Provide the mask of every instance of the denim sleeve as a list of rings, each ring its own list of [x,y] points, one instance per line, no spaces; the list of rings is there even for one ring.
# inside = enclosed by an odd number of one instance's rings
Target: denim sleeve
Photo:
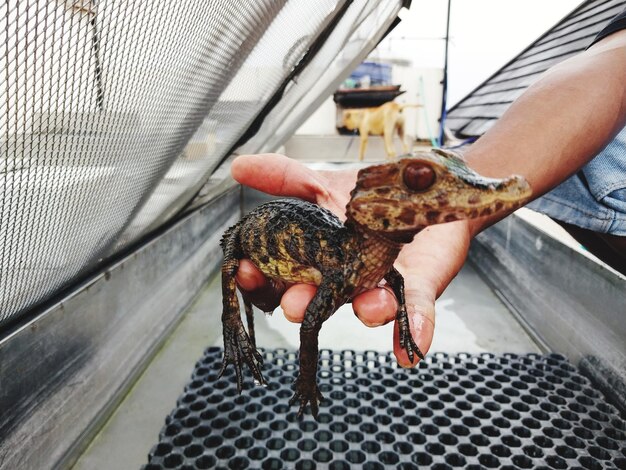
[[[621,236],[626,236],[626,127],[601,152],[580,171],[545,195],[530,203],[528,207],[558,220],[597,232]]]

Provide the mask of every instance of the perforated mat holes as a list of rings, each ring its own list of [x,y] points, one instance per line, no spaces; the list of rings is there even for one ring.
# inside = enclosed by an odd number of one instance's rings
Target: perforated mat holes
[[[255,386],[250,375],[246,373],[242,395],[237,395],[233,369],[217,381],[222,355],[221,349],[209,347],[199,362],[175,409],[169,415],[143,470],[209,468],[313,469],[383,468],[480,469],[491,468],[514,469],[626,468],[626,423],[619,414],[565,358],[557,355],[433,354],[412,371],[398,368],[392,355],[369,351],[363,352],[322,350],[320,360],[320,388],[326,399],[322,402],[318,422],[308,414],[301,420],[296,419],[296,409],[287,405],[297,370],[296,353],[282,349],[264,350],[264,374],[268,381],[267,388]]]

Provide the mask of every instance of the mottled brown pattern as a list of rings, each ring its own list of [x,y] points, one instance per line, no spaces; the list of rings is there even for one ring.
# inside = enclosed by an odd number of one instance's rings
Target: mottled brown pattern
[[[245,304],[249,325],[246,333],[240,314],[234,278],[240,259],[248,258],[275,284],[306,283],[318,286],[317,293],[307,308],[300,332],[300,373],[295,383],[295,393],[290,403],[300,401],[299,416],[309,402],[313,415],[317,417],[318,403],[322,398],[316,381],[318,354],[318,334],[324,321],[330,317],[338,307],[360,292],[375,287],[384,277],[398,298],[399,306],[397,314],[401,345],[412,361],[414,355],[423,356],[410,334],[402,277],[392,266],[403,244],[411,241],[416,233],[431,224],[474,217],[517,207],[529,196],[530,190],[525,181],[518,177],[501,180],[486,179],[470,170],[457,155],[437,150],[429,153],[415,153],[395,163],[369,167],[361,170],[346,210],[347,220],[343,223],[329,211],[304,201],[289,199],[277,200],[261,205],[225,232],[222,242],[224,261],[222,268],[224,359],[221,375],[228,364],[234,364],[239,389],[242,383],[241,370],[244,363],[248,365],[257,381],[263,383],[261,357],[255,347],[250,304]],[[404,175],[407,165],[411,165],[411,175]]]
[[[378,205],[376,205],[373,210],[373,215],[376,219],[377,218],[387,217],[389,212],[389,208],[384,206]]]
[[[399,220],[406,225],[411,225],[413,224],[415,219],[416,213],[414,209],[407,207],[403,207],[398,216]]]
[[[438,196],[437,194],[436,200],[439,207],[444,208],[449,204],[448,198],[446,194],[439,194]]]
[[[386,185],[387,182],[396,178],[399,173],[399,168],[395,166],[384,165],[373,167],[369,167],[372,169],[362,181],[361,184],[363,189],[376,188]]]

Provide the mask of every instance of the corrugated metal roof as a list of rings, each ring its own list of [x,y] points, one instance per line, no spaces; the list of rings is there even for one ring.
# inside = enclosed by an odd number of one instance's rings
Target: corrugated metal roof
[[[458,103],[448,113],[446,126],[458,136],[463,137],[479,136],[486,132],[524,90],[537,80],[546,69],[582,51],[589,46],[597,34],[609,21],[623,10],[626,4],[623,0],[590,0],[584,2],[568,15]]]

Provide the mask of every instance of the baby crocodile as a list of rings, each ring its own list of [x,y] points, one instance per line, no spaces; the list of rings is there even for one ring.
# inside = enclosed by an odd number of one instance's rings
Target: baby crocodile
[[[221,242],[224,253],[222,269],[224,357],[220,377],[229,363],[234,364],[239,392],[242,386],[241,366],[246,363],[258,383],[265,384],[261,371],[262,358],[255,345],[252,317],[252,305],[244,301],[249,331],[244,330],[237,299],[235,275],[241,258],[248,258],[273,282],[306,283],[318,286],[317,292],[307,308],[300,330],[299,374],[295,382],[295,392],[289,404],[300,400],[299,417],[309,402],[312,413],[317,418],[318,403],[322,398],[316,380],[318,361],[318,334],[322,325],[338,308],[360,292],[376,287],[383,278],[390,285],[399,303],[396,319],[399,327],[401,347],[405,349],[410,360],[423,355],[411,336],[405,301],[403,276],[392,266],[403,244],[411,242],[415,234],[433,224],[490,215],[519,207],[531,195],[530,187],[522,177],[516,176],[501,180],[482,177],[468,167],[457,154],[441,150],[414,153],[396,162],[364,168],[360,171],[346,211],[347,219],[344,224],[331,212],[312,203],[293,199],[281,199],[262,204],[225,232]]]

